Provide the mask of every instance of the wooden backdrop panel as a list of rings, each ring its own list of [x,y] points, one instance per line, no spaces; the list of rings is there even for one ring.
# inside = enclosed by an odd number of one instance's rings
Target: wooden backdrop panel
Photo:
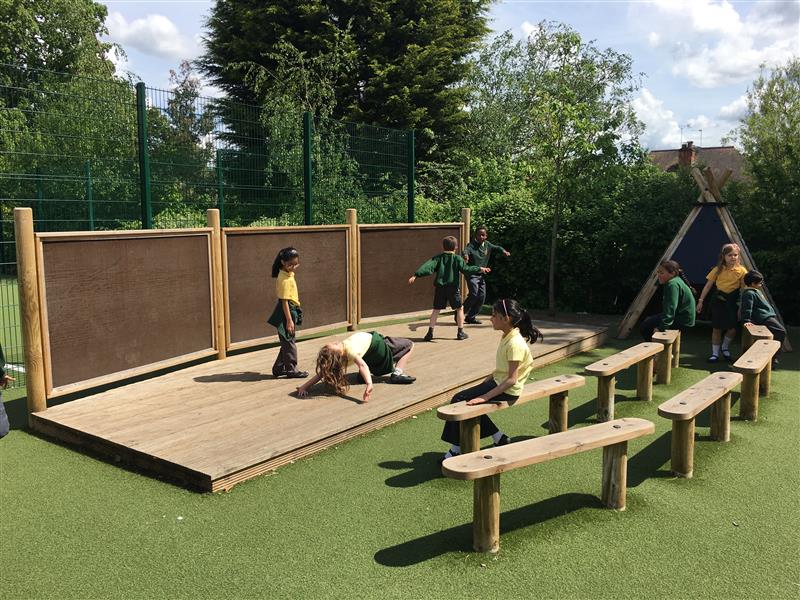
[[[234,230],[225,232],[227,271],[228,308],[230,317],[230,343],[234,344],[263,339],[275,335],[277,330],[266,322],[276,304],[275,281],[271,276],[271,267],[279,250],[288,246],[296,247],[300,255],[300,267],[296,273],[299,296],[305,317],[300,330],[348,321],[348,254],[347,229],[343,227],[337,229],[283,230]]]
[[[97,239],[42,239],[42,252],[52,385],[53,389],[214,348],[213,333],[209,233],[198,233],[193,235],[124,237],[120,236]]]
[[[420,278],[411,287],[406,281],[421,264],[433,256],[442,252],[442,238],[452,234],[458,241],[457,252],[463,250],[460,224],[434,226],[380,227],[360,227],[361,289],[361,317],[365,318],[427,310],[432,309],[433,297],[433,276]]]

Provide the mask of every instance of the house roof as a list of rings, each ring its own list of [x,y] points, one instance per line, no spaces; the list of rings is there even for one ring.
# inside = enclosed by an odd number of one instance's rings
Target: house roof
[[[695,153],[692,165],[711,167],[715,173],[720,173],[729,168],[732,170],[731,180],[741,180],[746,178],[744,171],[745,157],[733,146],[705,147],[694,146]],[[649,157],[652,162],[664,171],[672,172],[678,169],[679,149],[650,151]]]

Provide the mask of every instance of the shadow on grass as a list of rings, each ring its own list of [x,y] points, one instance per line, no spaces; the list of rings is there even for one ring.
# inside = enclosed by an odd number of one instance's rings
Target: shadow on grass
[[[405,567],[421,563],[446,553],[459,551],[472,552],[472,523],[467,523],[380,550],[374,556],[375,561],[384,566]],[[528,527],[585,508],[603,508],[599,498],[586,494],[571,493],[558,496],[527,506],[501,513],[501,534]]]
[[[664,478],[673,476],[669,468],[671,441],[671,432],[666,432],[647,446],[629,458],[627,467],[628,475],[627,488],[636,487],[648,479],[657,477]],[[668,468],[661,469],[666,463]]]
[[[414,457],[409,461],[385,461],[378,464],[382,468],[394,470],[407,470],[406,472],[391,476],[384,482],[391,487],[406,488],[415,486],[440,477],[442,476],[439,460],[443,454],[442,452],[427,452]]]

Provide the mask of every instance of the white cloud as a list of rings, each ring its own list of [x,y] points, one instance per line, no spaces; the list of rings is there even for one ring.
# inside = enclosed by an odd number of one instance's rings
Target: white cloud
[[[717,124],[703,114],[688,119],[686,125],[690,130],[703,130],[707,131],[716,126]]]
[[[648,43],[653,47],[657,47],[661,42],[661,37],[658,33],[654,32],[651,31],[648,35]]]
[[[533,24],[526,20],[521,24],[521,28],[525,39],[526,39],[537,29],[537,25]]]
[[[737,99],[730,103],[720,108],[719,113],[719,118],[729,121],[738,121],[746,115],[747,109],[747,97],[743,95]]]
[[[641,138],[642,145],[652,149],[678,148],[681,140],[681,133],[679,124],[673,112],[665,107],[663,101],[659,100],[646,88],[641,88],[640,94],[632,103],[638,117],[645,125],[645,131]]]
[[[131,69],[131,62],[125,54],[118,46],[113,46],[106,52],[105,56],[114,66],[116,73],[122,73]]]
[[[181,34],[176,26],[168,17],[157,14],[150,14],[145,17],[128,22],[120,12],[111,12],[106,21],[110,39],[124,46],[130,46],[144,53],[164,58],[177,60],[194,58],[198,54],[199,46],[196,42]]]

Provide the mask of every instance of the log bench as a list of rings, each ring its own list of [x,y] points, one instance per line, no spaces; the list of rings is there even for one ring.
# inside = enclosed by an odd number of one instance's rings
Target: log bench
[[[681,339],[681,334],[680,330],[667,330],[662,332],[656,331],[652,337],[652,341],[660,343],[664,345],[663,351],[656,356],[656,383],[668,385],[671,381],[671,369],[679,367],[679,362]]]
[[[625,510],[627,479],[627,441],[653,433],[655,429],[653,422],[636,418],[624,418],[497,447],[452,457],[445,460],[442,465],[442,471],[445,476],[456,479],[474,481],[473,498],[473,548],[479,552],[497,552],[499,548],[500,491],[500,474],[514,469],[597,448],[603,447],[603,458],[601,500],[606,507],[618,510]]]
[[[754,342],[749,348],[732,366],[744,375],[741,387],[740,412],[740,418],[756,421],[758,416],[759,390],[765,397],[769,393],[771,381],[771,361],[782,345],[779,341],[763,339]]]
[[[773,340],[773,335],[766,326],[750,324],[747,324],[742,327],[742,340],[741,345],[743,354],[750,348],[755,341],[762,340]]]
[[[460,445],[462,454],[472,452],[480,449],[480,416],[549,396],[550,400],[548,425],[550,433],[566,431],[568,427],[568,390],[583,386],[586,380],[581,375],[569,374],[530,383],[525,385],[518,399],[512,403],[506,402],[490,402],[468,406],[466,400],[439,407],[437,414],[442,420],[459,422],[460,430]]]
[[[637,397],[643,400],[650,401],[652,397],[653,369],[653,357],[663,350],[663,344],[655,342],[644,342],[591,364],[583,369],[586,374],[597,376],[598,382],[597,415],[598,421],[607,421],[614,418],[614,401],[616,378],[618,372],[635,364],[637,365]]]
[[[730,420],[731,390],[742,382],[742,375],[734,372],[718,372],[710,375],[658,406],[658,414],[672,421],[671,456],[671,470],[677,477],[688,478],[693,476],[694,437],[695,431],[695,417],[710,405],[712,406],[710,432],[712,440],[727,442],[730,438]]]

